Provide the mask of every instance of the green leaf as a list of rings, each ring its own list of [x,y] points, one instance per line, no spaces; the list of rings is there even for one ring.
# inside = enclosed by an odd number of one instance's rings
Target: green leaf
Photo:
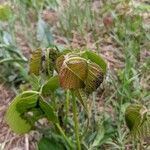
[[[85,90],[87,94],[89,94],[94,91],[99,87],[103,80],[104,73],[106,73],[106,64],[103,59],[96,54],[92,52],[86,51],[82,52],[78,51],[74,51],[76,52],[68,53],[66,55],[62,55],[57,59],[56,64],[59,75],[59,79],[61,87],[65,89],[81,89],[81,88]]]
[[[76,90],[75,91],[75,95],[76,95],[78,99],[81,103],[85,110],[88,116],[88,112],[87,99],[88,99],[86,94],[84,90],[85,89],[78,89]]]
[[[51,138],[52,139],[48,138],[42,138],[38,144],[38,150],[65,150],[66,149],[64,145],[56,141],[55,139]]]
[[[9,106],[5,116],[5,119],[7,123],[14,132],[21,134],[29,132],[31,130],[32,126],[28,121],[21,116],[24,111],[28,108],[30,108],[31,105],[35,105],[33,104],[36,103],[38,98],[38,94],[36,92],[32,91],[28,91],[23,93],[18,96],[17,95]],[[19,111],[17,106],[20,101],[22,102],[24,106],[18,105],[22,108],[19,108]],[[31,102],[28,107],[28,102],[30,102],[31,100]],[[25,103],[22,101],[28,101],[27,103],[25,102]]]
[[[41,97],[40,96],[39,105],[40,107],[45,114],[48,120],[53,122],[54,123],[58,123],[58,119],[56,114],[54,110],[50,105],[51,104],[49,104]]]
[[[3,21],[7,21],[12,18],[12,11],[9,5],[5,4],[4,5],[0,5],[0,20]]]
[[[30,72],[32,75],[32,73],[38,76],[39,75],[42,63],[42,49],[39,48],[35,50],[32,54],[32,56],[30,62]]]
[[[144,107],[141,105],[131,104],[133,105],[129,105],[126,110],[125,114],[125,118],[127,125],[131,132],[133,130],[134,128],[134,127],[139,125],[142,119],[142,114],[141,116],[140,110]]]
[[[126,110],[125,114],[125,118],[126,122],[127,125],[130,130],[131,134],[134,138],[141,138],[150,137],[150,119],[148,113],[147,113],[148,111],[145,106],[136,104],[131,104],[133,105],[129,105]]]
[[[18,102],[17,104],[16,102],[16,108],[19,113],[22,114],[28,111],[28,110],[37,106],[38,96],[38,95],[36,92],[35,94],[25,95],[22,96]]]
[[[36,74],[32,74],[31,76],[30,74],[29,81],[32,87],[32,90],[36,91],[40,91],[39,90],[41,87],[41,77],[39,76],[34,75]]]
[[[60,87],[59,83],[59,79],[58,75],[56,76],[51,77],[43,86],[42,89],[42,94],[45,95],[50,94],[50,93],[55,91],[56,89]]]
[[[63,49],[59,48],[59,56],[64,55],[65,55],[72,52],[72,50],[68,49]]]
[[[86,79],[87,67],[87,63],[84,58],[78,57],[66,56],[68,55],[64,56],[66,57],[64,61],[63,62],[62,66],[60,67],[59,76],[60,83],[61,87],[63,87],[65,89],[74,89],[83,88],[84,86],[84,82],[82,82]]]
[[[96,54],[95,52],[91,51],[85,51],[81,54],[81,58],[82,56],[83,58],[91,60],[91,62],[93,62],[100,66],[102,69],[104,73],[106,73],[107,67],[107,65],[105,61],[101,56]]]
[[[55,66],[55,62],[58,56],[59,51],[55,48],[48,48],[46,51],[46,56],[45,54],[46,58],[45,56],[46,60],[46,70],[47,68],[46,72],[48,73],[49,77],[52,77],[53,75],[54,70]]]
[[[56,68],[58,72],[59,72],[62,66],[65,59],[65,55],[61,55],[57,58],[56,63]]]
[[[96,64],[91,62],[89,62],[88,65],[87,77],[84,83],[85,83],[85,89],[86,93],[87,93],[89,94],[97,89],[103,81],[103,75],[104,77],[102,69]]]

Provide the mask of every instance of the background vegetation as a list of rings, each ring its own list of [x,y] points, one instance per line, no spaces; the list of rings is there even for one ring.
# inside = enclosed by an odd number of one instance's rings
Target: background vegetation
[[[96,144],[98,143],[100,149],[113,150],[138,149],[138,146],[131,141],[128,137],[129,132],[126,126],[124,118],[125,110],[130,103],[144,104],[148,109],[150,106],[150,24],[150,5],[149,1],[127,0],[94,0],[92,1],[86,0],[28,0],[24,1],[18,0],[8,0],[0,6],[0,68],[1,72],[0,77],[0,125],[1,129],[0,134],[0,146],[4,149],[10,150],[11,148],[27,146],[28,141],[30,144],[30,149],[35,149],[36,142],[40,136],[37,132],[33,132],[25,136],[17,136],[8,131],[8,128],[3,119],[3,115],[10,99],[19,92],[31,87],[29,83],[31,80],[28,74],[28,62],[30,55],[37,47],[46,48],[53,45],[57,45],[60,49],[65,48],[74,49],[72,48],[90,49],[99,53],[107,60],[108,70],[106,78],[102,86],[89,98],[89,106],[94,106],[93,113],[93,121],[98,121],[99,125],[93,123],[93,128],[96,128],[98,132],[93,132],[88,142],[89,144],[93,144],[93,138],[98,134],[99,136]],[[90,99],[96,99],[94,104]],[[150,144],[147,139],[145,143]],[[26,141],[24,145],[24,140]]]

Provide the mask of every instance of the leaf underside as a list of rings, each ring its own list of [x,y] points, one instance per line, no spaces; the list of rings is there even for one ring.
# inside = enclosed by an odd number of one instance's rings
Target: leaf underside
[[[43,86],[42,89],[42,94],[45,95],[50,94],[50,93],[55,91],[56,89],[60,87],[59,80],[59,78],[57,74],[56,76],[54,76],[50,78],[49,79]]]

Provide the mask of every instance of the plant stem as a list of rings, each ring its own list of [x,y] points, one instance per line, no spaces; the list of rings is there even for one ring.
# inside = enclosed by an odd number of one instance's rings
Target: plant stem
[[[55,93],[52,93],[52,97],[53,107],[56,112],[57,108],[56,98],[54,94]]]
[[[69,101],[70,91],[68,89],[66,93],[65,108],[66,118],[67,120],[69,109]]]
[[[96,92],[93,92],[93,99],[94,111],[94,124],[96,121],[96,115],[97,111],[96,106]]]
[[[77,149],[80,150],[81,150],[80,140],[79,135],[79,129],[77,115],[77,111],[76,98],[74,94],[74,91],[72,91],[72,95],[73,109],[73,115],[75,126],[75,132],[77,145]]]
[[[73,147],[67,136],[65,134],[63,130],[59,124],[57,123],[55,124],[61,134],[67,143],[70,149],[74,148]]]

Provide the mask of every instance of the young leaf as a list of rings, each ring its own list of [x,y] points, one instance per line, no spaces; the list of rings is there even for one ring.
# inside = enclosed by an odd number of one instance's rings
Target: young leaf
[[[31,76],[30,74],[29,81],[32,87],[32,90],[36,91],[40,91],[39,90],[41,86],[41,77],[39,76],[34,75],[36,74],[32,74]]]
[[[27,95],[23,95],[18,102],[17,104],[16,102],[16,110],[21,114],[26,113],[24,112],[28,112],[28,110],[37,106],[38,96],[38,94],[34,93],[36,94],[30,94],[28,97]]]
[[[84,80],[86,79],[87,67],[87,62],[83,59],[79,57],[73,57],[71,58],[66,58],[63,63],[60,69],[59,73],[60,81],[60,85],[65,89],[72,89],[83,88],[84,86]]]
[[[104,73],[106,73],[106,64],[103,59],[96,54],[92,52],[88,52],[84,51],[85,52],[74,51],[76,52],[68,53],[66,55],[62,55],[57,59],[56,64],[59,75],[60,85],[65,89],[83,89],[89,94],[94,91],[99,87],[103,80]]]
[[[140,113],[140,110],[144,107],[142,105],[138,105],[132,104],[133,105],[129,105],[126,110],[125,114],[125,118],[127,125],[130,130],[131,132],[136,124],[137,127],[140,123],[142,118],[142,117]]]
[[[56,114],[53,109],[50,105],[51,104],[48,104],[41,96],[39,100],[39,105],[42,110],[45,114],[48,120],[53,122],[54,123],[58,123],[58,119]]]
[[[5,118],[7,123],[14,132],[21,134],[26,133],[30,131],[32,127],[30,123],[21,116],[22,113],[20,112],[24,112],[27,109],[28,105],[28,103],[26,103],[24,106],[18,105],[22,107],[21,108],[20,107],[18,111],[17,104],[21,101],[29,101],[27,102],[32,101],[31,102],[29,105],[33,102],[33,104],[32,105],[37,102],[38,96],[38,94],[32,91],[27,91],[29,92],[25,92],[14,98],[14,99],[11,104],[10,104],[6,113]]]
[[[81,53],[81,57],[83,57],[83,58],[91,60],[91,62],[95,63],[101,67],[104,73],[106,73],[107,65],[105,61],[101,56],[96,54],[95,52],[89,51],[83,51],[85,52]]]
[[[58,53],[59,53],[57,49],[55,48],[48,48],[46,51],[46,56],[45,54],[46,58],[45,56],[46,60],[46,70],[47,68],[46,72],[47,71],[49,76],[52,77],[53,75],[54,70],[55,66],[55,62],[57,57],[58,57]]]
[[[59,86],[59,77],[58,76],[54,76],[52,77],[43,85],[42,90],[42,94],[45,95],[49,94],[54,91],[58,88],[59,88],[60,84]]]
[[[96,64],[91,62],[89,62],[88,65],[87,77],[84,83],[85,83],[86,87],[85,85],[85,91],[89,94],[97,89],[103,81],[103,72],[101,68]]]
[[[35,50],[32,55],[30,62],[30,72],[32,75],[32,73],[38,76],[39,75],[42,63],[42,49],[39,48]]]
[[[59,72],[62,66],[65,59],[65,56],[63,55],[61,55],[57,58],[56,63],[56,68],[58,72]]]
[[[147,113],[148,110],[143,106],[142,105],[132,104],[133,105],[129,105],[126,110],[125,114],[125,118],[126,122],[127,125],[130,130],[131,134],[134,138],[142,138],[149,137],[150,135],[150,119]]]
[[[85,110],[88,116],[88,111],[87,100],[87,96],[85,91],[83,90],[85,89],[78,89],[76,90],[75,91],[75,95],[76,95],[78,99],[81,103]]]

